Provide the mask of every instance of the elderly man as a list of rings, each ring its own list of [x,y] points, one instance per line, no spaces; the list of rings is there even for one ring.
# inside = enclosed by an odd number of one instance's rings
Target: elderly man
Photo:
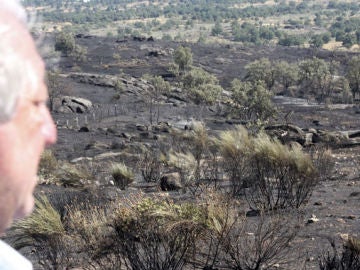
[[[14,219],[21,218],[31,213],[34,205],[33,191],[37,181],[37,172],[40,156],[46,146],[52,144],[56,141],[56,129],[46,104],[48,96],[47,90],[44,80],[44,64],[36,49],[35,44],[26,26],[26,15],[24,10],[16,0],[0,0],[0,133],[0,233],[4,233]],[[15,269],[32,269],[31,263],[6,244],[0,241],[0,270]]]

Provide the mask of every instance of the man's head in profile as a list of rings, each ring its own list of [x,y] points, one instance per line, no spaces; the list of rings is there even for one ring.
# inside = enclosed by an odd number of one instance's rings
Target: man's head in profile
[[[0,233],[4,232],[11,224],[14,219],[21,218],[31,213],[34,205],[33,191],[37,181],[37,170],[41,154],[46,146],[52,144],[56,141],[56,129],[46,104],[48,97],[47,87],[44,82],[45,68],[44,63],[36,49],[35,43],[26,26],[26,13],[16,0],[0,0],[0,131]]]

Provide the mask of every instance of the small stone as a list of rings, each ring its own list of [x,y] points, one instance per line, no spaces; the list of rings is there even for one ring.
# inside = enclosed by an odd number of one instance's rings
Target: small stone
[[[130,134],[126,133],[122,132],[124,133],[121,133],[121,137],[125,138],[126,139],[130,139],[132,136]]]
[[[316,202],[315,201],[314,206],[322,206],[324,204],[321,202]]]
[[[136,125],[137,130],[140,131],[147,131],[148,129],[148,127],[147,126],[138,124],[139,125]]]
[[[341,233],[339,234],[341,239],[345,241],[347,241],[349,239],[349,235],[345,233]]]
[[[308,224],[315,223],[319,221],[319,219],[313,214],[308,220],[307,222]]]
[[[90,132],[89,128],[85,126],[84,126],[80,128],[79,131],[80,132]]]
[[[360,192],[356,191],[352,192],[351,192],[349,196],[351,197],[355,197],[360,195]]]
[[[336,221],[338,221],[340,223],[344,224],[347,222],[345,220],[341,218],[337,218]]]

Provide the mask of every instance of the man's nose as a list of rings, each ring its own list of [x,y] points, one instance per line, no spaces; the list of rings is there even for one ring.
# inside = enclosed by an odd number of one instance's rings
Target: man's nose
[[[44,122],[42,128],[42,133],[44,137],[46,146],[49,146],[55,143],[57,139],[57,130],[55,124],[51,115],[47,107],[44,113]]]

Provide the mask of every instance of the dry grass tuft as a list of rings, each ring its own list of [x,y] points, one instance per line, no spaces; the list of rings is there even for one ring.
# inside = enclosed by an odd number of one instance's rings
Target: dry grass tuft
[[[34,211],[29,217],[19,221],[13,225],[12,229],[15,235],[14,239],[14,243],[16,248],[21,248],[27,246],[32,246],[36,242],[48,241],[49,238],[64,236],[65,230],[64,226],[61,220],[60,214],[54,209],[45,196],[43,196],[36,200],[35,205]]]
[[[39,171],[39,179],[41,184],[44,183],[48,184],[49,183],[56,182],[56,178],[55,174],[58,167],[58,162],[52,151],[50,149],[46,149],[42,154],[40,159],[38,173]]]
[[[114,180],[115,185],[124,190],[128,185],[134,181],[134,174],[130,168],[128,167],[123,163],[113,163],[110,168],[111,174]]]

